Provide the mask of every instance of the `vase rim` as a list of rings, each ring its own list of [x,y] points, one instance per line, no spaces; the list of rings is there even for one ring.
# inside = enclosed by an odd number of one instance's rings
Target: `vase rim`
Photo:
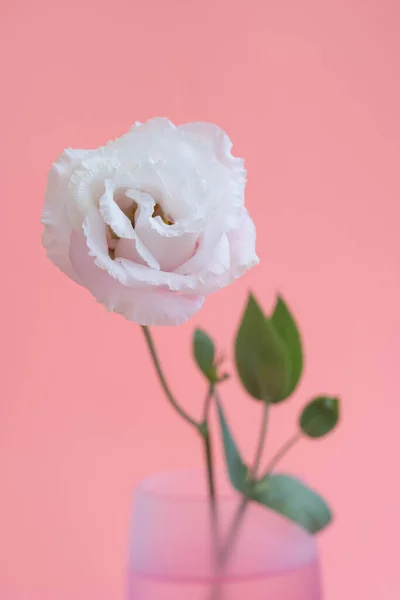
[[[175,469],[159,471],[151,474],[145,477],[141,480],[136,488],[136,493],[152,497],[160,500],[186,503],[189,502],[203,502],[207,501],[207,497],[206,476],[204,470],[200,468],[178,468]],[[220,489],[217,493],[219,502],[236,502],[239,495],[229,484],[224,472],[219,469],[216,472],[216,477],[220,484]],[[192,489],[188,488],[190,483],[192,483]],[[176,484],[182,484],[177,489]]]

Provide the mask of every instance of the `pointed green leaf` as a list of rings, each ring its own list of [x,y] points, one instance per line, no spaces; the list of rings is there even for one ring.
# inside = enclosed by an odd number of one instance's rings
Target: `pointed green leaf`
[[[215,352],[215,348],[214,343],[210,337],[201,329],[197,329],[194,334],[193,343],[193,350],[194,358],[199,368],[210,382],[215,382],[217,378],[216,372],[216,368],[214,364]]]
[[[300,426],[303,433],[312,438],[317,438],[325,436],[335,428],[339,420],[339,398],[322,396],[311,401],[304,409],[300,417]]]
[[[281,514],[300,525],[310,533],[314,534],[326,527],[332,521],[332,515],[328,506],[325,502],[319,495],[296,478],[290,476],[279,474],[271,474],[254,484],[251,495],[253,500]]]
[[[267,400],[271,402],[278,402],[286,397],[289,384],[290,366],[284,345],[271,321],[267,319],[254,297],[250,295],[236,339],[235,350],[236,365],[242,384],[251,396],[260,400]]]
[[[290,366],[290,371],[289,386],[286,392],[288,397],[294,391],[301,377],[303,369],[303,356],[301,340],[301,336],[294,319],[282,297],[279,296],[271,320],[274,327],[284,344],[289,358]]]
[[[225,458],[228,470],[230,480],[234,488],[239,491],[244,491],[246,485],[248,474],[248,469],[242,460],[241,456],[227,422],[220,400],[217,398],[217,407],[223,442]]]

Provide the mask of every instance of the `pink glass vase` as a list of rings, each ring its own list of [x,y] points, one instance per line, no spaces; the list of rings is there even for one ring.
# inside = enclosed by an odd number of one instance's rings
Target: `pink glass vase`
[[[234,546],[222,574],[216,578],[214,540],[211,530],[211,516],[206,490],[204,472],[178,471],[153,476],[140,483],[135,495],[129,571],[129,600],[230,600],[322,600],[320,577],[315,539],[295,524],[267,509],[253,503],[249,504]],[[219,482],[218,497],[219,538],[224,537],[236,512],[240,498],[226,481]]]

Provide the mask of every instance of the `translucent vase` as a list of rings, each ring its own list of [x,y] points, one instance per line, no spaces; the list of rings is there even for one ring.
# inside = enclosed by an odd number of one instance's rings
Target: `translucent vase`
[[[222,573],[216,577],[215,542],[212,533],[210,510],[206,491],[205,476],[202,472],[178,471],[153,476],[143,481],[137,489],[135,496],[129,571],[129,600],[220,600],[322,600],[316,540],[295,524],[267,509],[253,503],[249,504],[231,552]],[[223,540],[236,513],[240,498],[226,481],[219,482],[218,501],[219,538]]]

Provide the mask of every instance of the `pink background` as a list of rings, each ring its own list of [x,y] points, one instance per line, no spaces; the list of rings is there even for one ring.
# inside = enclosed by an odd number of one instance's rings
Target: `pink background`
[[[139,477],[159,469],[200,464],[200,448],[191,431],[174,416],[162,397],[138,328],[109,313],[46,261],[40,243],[40,215],[47,172],[52,160],[66,146],[93,147],[124,132],[134,121],[164,115],[175,121],[210,120],[224,127],[233,139],[235,153],[246,158],[249,175],[247,203],[257,225],[261,265],[234,286],[209,299],[204,309],[185,327],[155,331],[171,382],[193,414],[200,412],[204,385],[192,366],[188,350],[193,326],[201,324],[228,350],[249,287],[269,309],[276,289],[282,290],[301,323],[307,350],[307,372],[294,401],[274,413],[270,451],[292,431],[300,405],[312,394],[324,391],[343,394],[344,423],[337,434],[322,442],[304,442],[284,465],[304,476],[328,497],[338,513],[335,525],[320,537],[327,599],[399,599],[398,542],[400,538],[399,437],[400,397],[398,380],[400,341],[399,221],[400,97],[400,6],[397,0],[157,0],[67,0],[4,0],[0,10],[2,253],[1,338],[3,344],[0,431],[0,598],[7,600],[123,600],[132,490]],[[224,396],[244,452],[251,453],[259,407],[247,399],[237,383],[226,384]]]

